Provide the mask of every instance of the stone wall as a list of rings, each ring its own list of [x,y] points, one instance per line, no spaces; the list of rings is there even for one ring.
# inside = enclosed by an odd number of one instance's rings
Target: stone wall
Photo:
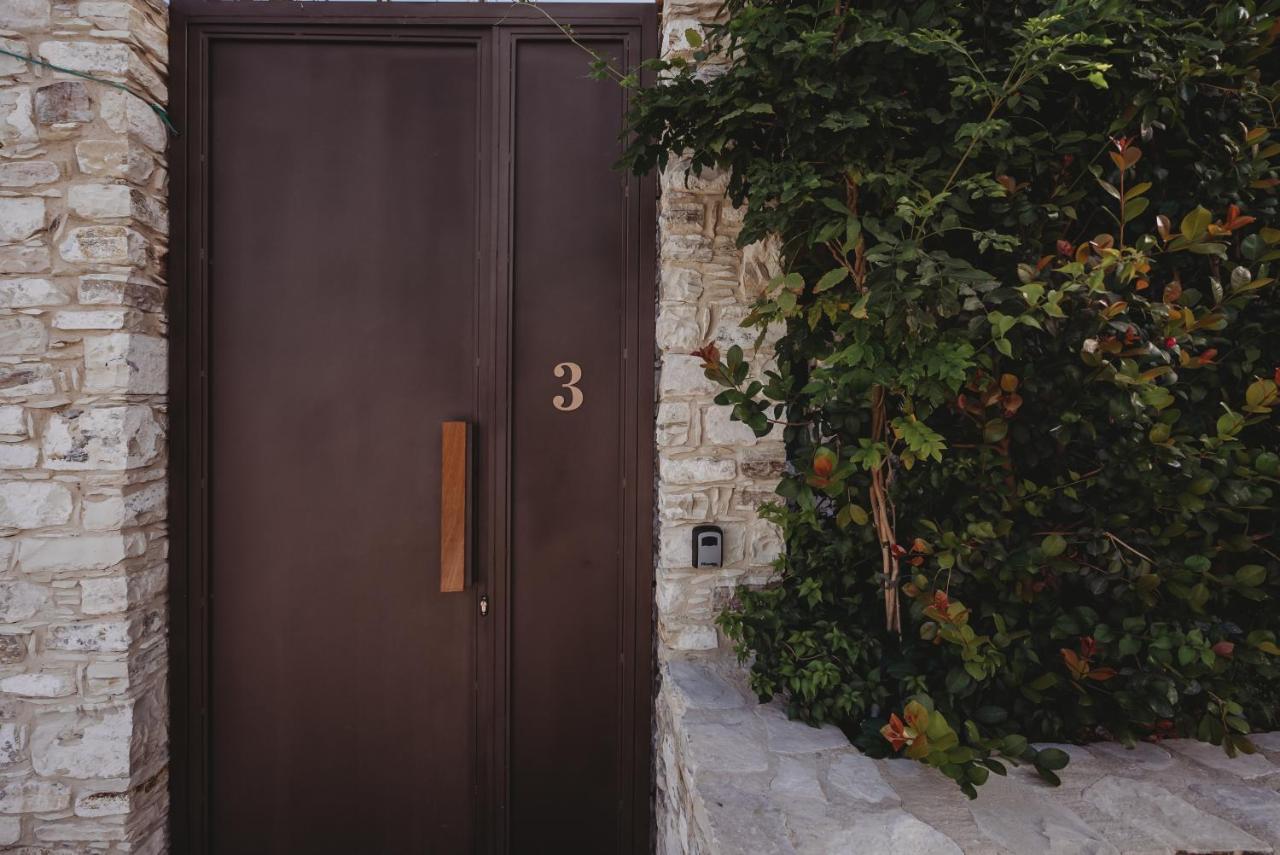
[[[752,352],[757,331],[741,329],[740,323],[775,267],[769,248],[755,244],[744,253],[735,247],[743,213],[725,200],[726,176],[712,173],[690,174],[687,162],[675,158],[662,175],[659,228],[659,302],[656,341],[661,362],[657,413],[659,552],[656,570],[659,653],[716,648],[719,640],[713,620],[737,584],[758,584],[768,579],[782,544],[775,526],[757,518],[756,507],[772,498],[785,458],[779,430],[759,440],[743,424],[730,421],[728,410],[712,403],[719,389],[705,377],[693,350],[713,340],[724,353],[733,343],[742,346],[757,372],[769,356],[768,339],[760,354]],[[663,7],[663,55],[690,51],[684,33],[714,18],[718,1],[674,0]],[[704,521],[724,528],[724,567],[715,569],[692,569],[691,528]]]
[[[906,759],[873,760],[858,753],[836,727],[813,728],[788,719],[779,702],[759,705],[747,690],[741,670],[721,654],[674,654],[662,666],[662,684],[656,714],[662,736],[657,754],[659,790],[668,802],[660,807],[656,839],[658,855],[779,855],[783,853],[873,853],[883,855],[1021,855],[1029,853],[1076,853],[1092,855],[1155,855],[1159,853],[1271,853],[1280,849],[1280,732],[1254,736],[1260,753],[1230,759],[1221,748],[1186,739],[1141,744],[1131,751],[1117,744],[1058,746],[1072,755],[1060,788],[1051,788],[1025,767],[1011,769],[1007,777],[992,775],[972,802],[938,771]]]
[[[22,851],[162,852],[167,785],[165,450],[166,349],[162,266],[167,228],[164,126],[143,102],[117,89],[0,55],[0,848]],[[0,0],[0,47],[133,86],[165,104],[166,8],[157,0]]]

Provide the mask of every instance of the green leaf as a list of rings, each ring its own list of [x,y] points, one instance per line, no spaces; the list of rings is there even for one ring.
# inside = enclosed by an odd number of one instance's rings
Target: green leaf
[[[1198,206],[1184,217],[1180,225],[1180,232],[1187,241],[1193,241],[1199,238],[1206,230],[1208,226],[1212,221],[1212,213],[1202,206]]]
[[[703,38],[701,32],[696,28],[687,28],[684,32],[684,36],[686,41],[692,48],[697,49],[703,45]]]
[[[1046,557],[1051,558],[1059,556],[1065,551],[1067,544],[1066,540],[1061,536],[1056,534],[1052,534],[1045,537],[1041,542],[1040,547],[1041,551]]]
[[[1070,761],[1070,757],[1066,752],[1056,748],[1039,749],[1035,759],[1036,768],[1042,770],[1057,771],[1066,767]]]
[[[1255,587],[1264,583],[1267,578],[1267,571],[1265,567],[1255,564],[1249,564],[1240,567],[1235,571],[1234,578],[1237,583],[1249,587]]]
[[[821,293],[831,289],[848,278],[849,273],[846,267],[839,267],[829,271],[820,278],[814,287],[814,293]]]

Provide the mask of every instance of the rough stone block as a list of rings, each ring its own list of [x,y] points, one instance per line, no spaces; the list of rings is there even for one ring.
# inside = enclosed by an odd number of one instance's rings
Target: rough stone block
[[[50,625],[45,643],[48,649],[76,652],[127,652],[130,646],[130,624],[126,621],[106,621],[102,622],[81,622]]]
[[[24,758],[26,742],[26,725],[18,722],[0,722],[0,765],[11,765],[19,762]]]
[[[151,408],[142,404],[81,410],[72,409],[52,415],[45,427],[43,445],[46,468],[57,470],[120,470],[148,465],[157,459],[161,451],[162,431]]]
[[[161,394],[167,391],[167,342],[159,337],[125,333],[113,333],[105,336],[89,338],[84,341],[85,359],[85,390],[93,392],[128,392],[138,394]]]
[[[36,482],[10,482],[0,483],[0,528],[30,529],[66,524],[70,519],[73,505],[71,493],[60,483],[40,481]]]
[[[40,611],[48,598],[50,592],[45,586],[32,584],[21,580],[0,582],[0,623],[14,623],[28,619]]]
[[[66,809],[71,803],[71,794],[69,788],[61,782],[36,779],[10,780],[0,781],[0,813],[11,814],[34,813],[48,813]]]
[[[124,265],[130,264],[142,266],[148,263],[148,243],[141,234],[126,226],[86,226],[73,229],[59,247],[60,254],[65,261],[78,263]]]
[[[9,308],[18,308],[65,305],[69,300],[67,292],[56,283],[44,278],[17,278],[0,280],[0,307]]]
[[[14,675],[0,679],[0,692],[28,698],[56,698],[68,696],[76,691],[76,681],[70,674],[59,672],[34,672]]]
[[[94,107],[85,83],[77,81],[61,81],[40,87],[35,92],[35,111],[37,122],[42,125],[52,125],[90,122],[94,117]]]
[[[0,187],[11,188],[27,188],[57,181],[60,176],[58,166],[50,161],[33,160],[4,163],[0,163]]]
[[[32,443],[1,443],[0,448],[0,469],[12,469],[16,470],[31,469],[37,465],[39,458],[39,448]]]
[[[5,0],[0,6],[0,28],[31,32],[47,28],[50,23],[50,11],[53,4],[48,0]]]
[[[675,458],[664,455],[659,458],[660,479],[664,484],[681,485],[703,485],[719,482],[731,481],[737,475],[737,466],[735,460],[731,457],[697,456]]]
[[[6,632],[0,634],[0,665],[12,665],[22,662],[26,657],[28,648],[27,643],[30,633],[22,633]]]
[[[11,438],[26,438],[29,434],[29,428],[25,408],[19,405],[0,405],[0,437]]]
[[[80,582],[81,594],[81,611],[89,615],[99,615],[123,612],[128,608],[128,585],[127,578],[123,576],[109,576],[85,579]]]
[[[17,365],[0,365],[0,397],[14,399],[53,394],[56,390],[54,379],[55,373],[52,365],[45,363],[26,363]]]
[[[847,798],[876,805],[900,804],[900,797],[885,781],[875,762],[869,758],[851,751],[838,755],[831,763],[827,773],[827,781],[832,790]]]
[[[33,197],[0,197],[0,242],[17,243],[32,237],[45,227],[45,204],[43,198]]]
[[[61,776],[78,779],[126,777],[129,773],[129,748],[133,725],[133,710],[131,705],[119,705],[92,712],[51,712],[38,714],[30,739],[32,763],[37,773],[46,776]]]
[[[32,355],[44,353],[48,343],[48,332],[39,318],[26,315],[14,315],[12,316],[0,316],[0,355]]]
[[[25,538],[20,541],[18,552],[18,567],[25,572],[34,573],[78,571],[95,571],[107,569],[124,560],[128,553],[125,537],[119,533],[111,534],[83,534],[70,536]]]
[[[1258,839],[1223,819],[1205,812],[1153,782],[1107,775],[1084,791],[1084,800],[1099,811],[1136,829],[1176,851],[1213,852],[1242,850],[1251,852],[1270,849]]]
[[[99,73],[122,76],[128,72],[131,53],[129,46],[123,43],[84,41],[45,41],[40,45],[39,56],[52,63],[80,72]]]

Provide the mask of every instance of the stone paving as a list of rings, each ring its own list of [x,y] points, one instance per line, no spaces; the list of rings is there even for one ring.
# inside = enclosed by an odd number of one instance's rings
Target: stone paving
[[[1199,853],[1270,853],[1280,850],[1280,732],[1255,737],[1261,753],[1232,760],[1215,747],[1188,740],[1171,740],[1127,750],[1121,745],[1060,746],[1073,757],[1059,789],[1044,784],[1028,768],[1011,769],[1008,778],[993,775],[973,802],[936,771],[909,760],[872,760],[859,753],[836,727],[815,728],[788,720],[778,702],[760,705],[747,690],[743,673],[726,653],[676,654],[663,665],[658,711],[658,853],[850,853],[854,855],[1021,855],[1028,853],[1108,855],[1195,855]]]

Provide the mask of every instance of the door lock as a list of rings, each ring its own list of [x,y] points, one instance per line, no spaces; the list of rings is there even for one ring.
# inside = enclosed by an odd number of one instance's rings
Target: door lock
[[[487,616],[489,609],[489,601],[487,595],[482,595],[479,600],[479,612],[482,617]]]

